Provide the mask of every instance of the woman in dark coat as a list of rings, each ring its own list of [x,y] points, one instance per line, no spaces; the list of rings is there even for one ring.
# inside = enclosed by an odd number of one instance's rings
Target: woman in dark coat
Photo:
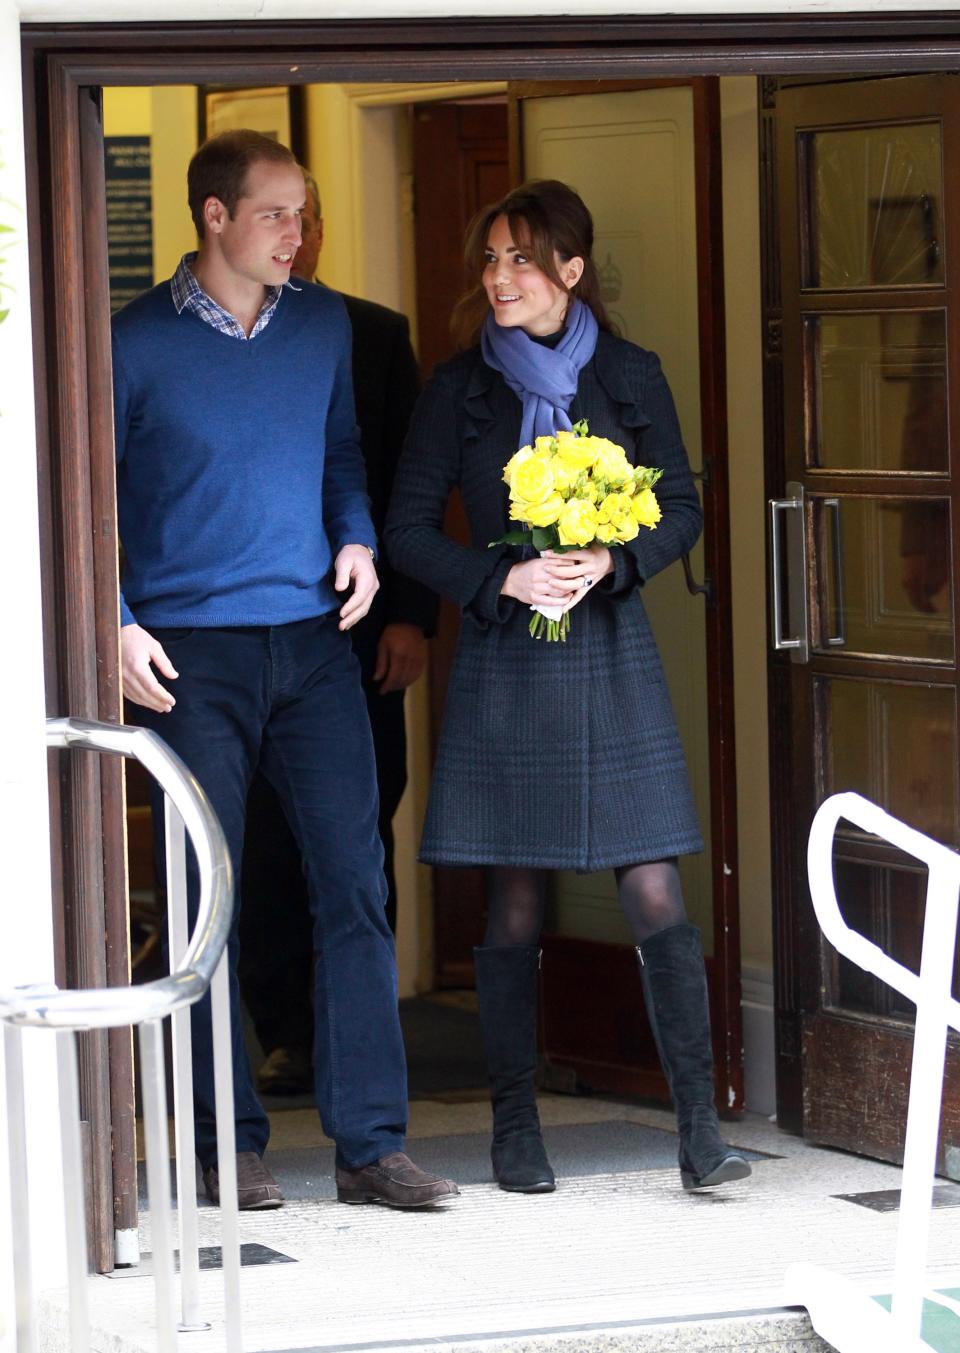
[[[520,187],[477,217],[467,237],[467,264],[478,285],[461,301],[456,318],[464,335],[481,342],[436,369],[415,410],[394,487],[385,540],[394,567],[456,600],[463,613],[420,854],[427,864],[486,866],[488,916],[483,945],[475,950],[477,988],[494,1105],[493,1167],[501,1188],[526,1192],[551,1191],[555,1180],[543,1147],[534,1095],[536,987],[547,870],[614,868],[621,903],[634,935],[647,1007],[678,1115],[683,1186],[703,1187],[748,1175],[751,1168],[721,1140],[713,1099],[713,1073],[706,982],[699,932],[686,921],[676,857],[703,848],[681,746],[641,591],[644,582],[692,548],[703,521],[671,396],[656,356],[609,333],[592,256],[593,223],[583,201],[561,182],[540,180]],[[491,543],[511,528],[503,468],[517,448],[582,418],[594,434],[622,445],[632,463],[663,469],[656,491],[663,518],[627,544],[531,557],[531,549]],[[529,633],[530,605],[557,604],[573,612],[566,643],[535,641]],[[461,491],[471,535],[469,547],[450,540],[441,527],[452,487]]]

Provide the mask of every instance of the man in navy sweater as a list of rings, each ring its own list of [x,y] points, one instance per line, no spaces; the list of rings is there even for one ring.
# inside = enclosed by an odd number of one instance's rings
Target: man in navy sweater
[[[403,1152],[407,1110],[405,1059],[399,1024],[393,939],[384,912],[385,894],[370,727],[348,630],[367,613],[376,592],[375,548],[354,414],[349,323],[341,299],[325,288],[289,284],[305,197],[303,176],[290,151],[265,137],[246,131],[221,134],[200,147],[188,170],[188,198],[200,240],[198,253],[184,257],[174,277],[129,304],[115,317],[113,350],[119,526],[126,560],[120,609],[124,695],[195,773],[220,818],[236,870],[241,861],[246,793],[256,765],[277,790],[305,861],[314,931],[316,1090],[321,1122],[337,1148],[336,1190],[340,1201],[423,1207],[455,1195],[456,1185],[418,1169]],[[239,1011],[237,918],[229,945],[238,1180],[242,1207],[279,1206],[280,1191],[262,1160],[270,1124],[254,1092]],[[192,1008],[196,1147],[210,1198],[219,1201],[209,998]],[[190,908],[196,907],[195,863],[189,861]]]

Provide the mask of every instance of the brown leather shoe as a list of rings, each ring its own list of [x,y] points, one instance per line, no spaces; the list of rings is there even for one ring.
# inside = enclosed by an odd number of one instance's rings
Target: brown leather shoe
[[[283,1203],[282,1195],[274,1178],[259,1156],[253,1150],[237,1153],[236,1161],[238,1194],[238,1207],[242,1210],[262,1210],[280,1207]],[[220,1200],[219,1177],[217,1166],[211,1166],[203,1169],[203,1177],[206,1193],[212,1203],[219,1206]]]
[[[418,1167],[403,1152],[394,1152],[358,1170],[336,1169],[337,1198],[339,1202],[354,1204],[381,1203],[398,1208],[418,1208],[449,1200],[460,1192],[453,1181],[429,1174]]]

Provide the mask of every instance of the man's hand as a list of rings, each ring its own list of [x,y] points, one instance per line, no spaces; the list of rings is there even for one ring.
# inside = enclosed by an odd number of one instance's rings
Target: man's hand
[[[146,630],[136,624],[129,624],[121,627],[121,663],[124,696],[135,703],[160,713],[169,713],[176,702],[174,698],[155,678],[151,664],[167,679],[176,679],[178,675],[161,646]]]
[[[340,593],[353,584],[353,591],[340,610],[340,631],[349,629],[367,614],[379,584],[372,556],[366,546],[349,543],[341,549],[336,558],[334,587]]]
[[[414,624],[397,622],[387,625],[382,632],[378,645],[376,666],[373,676],[373,681],[381,681],[380,693],[385,694],[406,689],[418,680],[424,669],[427,657],[427,641],[421,629]]]

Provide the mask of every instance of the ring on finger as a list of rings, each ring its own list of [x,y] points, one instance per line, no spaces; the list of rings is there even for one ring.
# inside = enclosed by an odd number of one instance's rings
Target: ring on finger
[[[588,576],[581,576],[581,587],[586,588],[592,585],[593,578]]]

